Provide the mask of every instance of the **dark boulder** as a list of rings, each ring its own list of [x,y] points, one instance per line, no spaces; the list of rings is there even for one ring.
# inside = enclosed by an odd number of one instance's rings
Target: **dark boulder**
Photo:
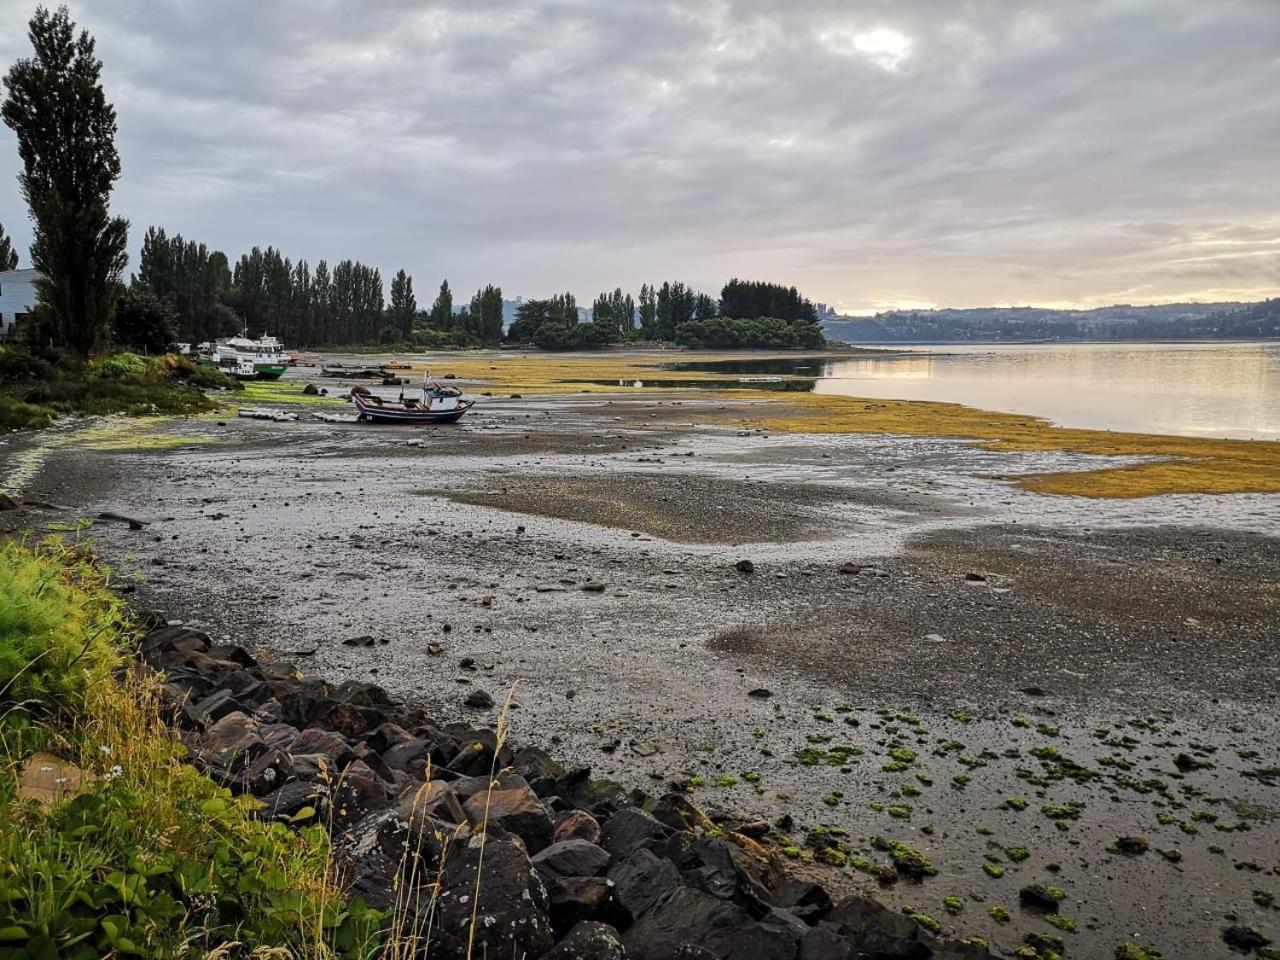
[[[833,927],[821,924],[807,931],[801,941],[798,960],[854,960],[853,944]]]
[[[1044,886],[1040,884],[1029,884],[1021,888],[1019,892],[1019,902],[1024,906],[1049,911],[1056,911],[1059,901],[1059,897],[1054,895]]]
[[[599,823],[587,812],[580,810],[572,810],[561,814],[556,820],[553,840],[557,842],[574,838],[586,840],[594,844],[600,844],[602,839],[602,832]]]
[[[182,708],[184,715],[190,726],[200,729],[211,726],[232,713],[246,714],[245,708],[229,689],[220,689],[195,702],[188,701]]]
[[[468,956],[467,943],[474,912],[477,918],[472,957],[540,957],[554,946],[554,937],[549,915],[549,901],[545,886],[530,862],[522,843],[515,837],[494,834],[483,840],[478,834],[465,843],[452,846],[446,856],[436,908],[437,924],[432,943],[432,960],[456,960]],[[482,881],[477,888],[477,873],[482,871]]]
[[[313,727],[301,731],[288,746],[288,751],[293,754],[318,754],[327,758],[331,769],[334,773],[346,767],[355,757],[354,750],[343,736],[334,732]]]
[[[637,960],[670,960],[685,945],[698,947],[719,960],[746,958],[753,960],[796,960],[799,948],[799,936],[794,928],[780,924],[768,924],[757,922],[738,906],[689,887],[679,887],[672,896],[657,906],[628,930],[623,939],[629,956]]]
[[[359,820],[367,814],[384,810],[390,803],[390,787],[360,760],[353,760],[344,770],[334,785],[333,796],[334,824],[340,829]]]
[[[887,908],[865,897],[851,896],[836,903],[826,918],[842,935],[854,942],[857,958],[868,960],[925,960],[931,956],[936,942],[934,936],[909,917]]]
[[[477,793],[465,802],[464,807],[471,824],[478,829],[483,829],[486,823],[519,836],[530,851],[537,852],[550,844],[553,833],[553,826],[550,818],[534,793],[526,786],[516,786],[509,789],[499,789]]]
[[[668,860],[660,858],[644,847],[638,847],[624,859],[614,864],[609,870],[607,876],[614,886],[614,898],[627,917],[632,921],[637,921],[673,893],[680,884],[680,876],[675,866]]]
[[[671,830],[651,816],[636,808],[624,808],[605,821],[602,830],[602,846],[616,858],[624,857],[637,848],[648,846],[663,842],[671,834]]]
[[[1270,940],[1258,931],[1247,926],[1239,925],[1232,925],[1224,929],[1221,936],[1224,943],[1234,950],[1245,953],[1253,952],[1270,944]]]
[[[242,778],[253,764],[267,749],[258,732],[260,727],[259,722],[241,712],[234,712],[223,717],[196,738],[195,761],[216,781],[226,786]]]
[[[258,818],[270,820],[287,820],[296,816],[307,807],[312,808],[318,816],[327,804],[328,790],[322,785],[295,780],[282,785],[275,790],[260,797],[263,807],[257,812]]]
[[[587,921],[583,921],[576,925],[564,939],[545,955],[544,960],[627,960],[628,955],[616,930],[606,924]]]
[[[570,877],[591,877],[600,874],[609,863],[610,855],[602,848],[585,840],[575,838],[551,844],[533,856],[532,863],[545,880]]]
[[[430,818],[454,824],[467,824],[466,814],[456,794],[450,785],[438,780],[425,783],[400,795],[395,808],[400,816],[409,821],[415,821],[421,818]]]
[[[544,876],[549,896],[551,921],[556,931],[565,931],[582,921],[605,919],[611,919],[616,910],[613,898],[613,886],[605,877],[569,877],[549,879]]]
[[[808,922],[813,923],[826,915],[831,909],[833,904],[825,889],[820,884],[788,877],[782,880],[773,892],[773,901],[777,906],[785,909]]]
[[[372,751],[382,754],[393,748],[414,740],[414,735],[395,722],[385,722],[363,736],[363,741]]]
[[[390,747],[382,753],[382,758],[388,768],[406,772],[419,779],[424,778],[427,767],[431,760],[431,744],[424,739],[415,738]]]

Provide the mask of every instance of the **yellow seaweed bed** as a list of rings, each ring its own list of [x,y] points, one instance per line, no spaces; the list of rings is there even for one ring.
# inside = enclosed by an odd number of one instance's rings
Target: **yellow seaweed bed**
[[[816,394],[737,389],[716,391],[719,397],[756,402],[719,415],[722,420],[770,430],[800,433],[862,433],[949,437],[978,441],[983,448],[1001,451],[1057,451],[1111,457],[1150,457],[1149,461],[1078,471],[1022,475],[1016,481],[1020,487],[1040,493],[1112,498],[1130,498],[1169,494],[1280,493],[1280,442],[1178,437],[1060,427],[1035,417],[981,410],[956,404],[921,401],[862,399]],[[448,373],[510,391],[543,393],[624,392],[632,389],[630,382],[658,376],[665,381],[686,381],[689,389],[699,389],[699,381],[716,380],[715,374],[658,369],[664,364],[735,358],[732,354],[637,352],[603,356],[525,355],[454,355],[430,364],[435,375]]]

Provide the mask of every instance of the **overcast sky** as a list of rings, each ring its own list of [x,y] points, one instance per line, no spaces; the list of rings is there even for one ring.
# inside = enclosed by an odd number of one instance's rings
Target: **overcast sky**
[[[118,109],[123,170],[113,208],[131,220],[132,269],[142,231],[155,223],[236,255],[254,245],[274,244],[294,259],[351,258],[412,273],[422,302],[445,275],[461,293],[494,281],[509,295],[540,296],[568,288],[586,302],[602,289],[677,278],[714,293],[732,275],[790,283],[845,312],[864,312],[899,305],[1098,304],[1186,299],[1252,299],[1280,295],[1280,0],[771,0],[569,0],[418,2],[391,0],[81,0],[70,4],[73,17],[97,37],[108,97]],[[31,234],[15,180],[18,162],[12,132],[0,126],[0,220],[25,252]],[[28,54],[29,0],[0,0],[0,64]]]

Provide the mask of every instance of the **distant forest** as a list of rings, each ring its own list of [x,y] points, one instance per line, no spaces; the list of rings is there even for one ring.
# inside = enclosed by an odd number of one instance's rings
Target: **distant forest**
[[[816,306],[791,286],[731,279],[716,298],[676,281],[642,286],[637,299],[620,289],[599,294],[589,312],[580,308],[571,292],[536,300],[504,301],[501,288],[490,284],[459,304],[445,279],[429,308],[419,308],[411,277],[402,269],[391,279],[388,302],[380,270],[356,261],[325,262],[293,261],[274,248],[254,248],[232,264],[225,254],[153,226],[144,237],[138,270],[130,282],[130,309],[150,315],[168,313],[175,339],[195,343],[248,330],[255,335],[267,331],[294,347],[429,347],[532,344],[545,349],[588,349],[621,342],[671,342],[698,347],[820,347],[824,342]],[[153,298],[139,305],[137,298]]]
[[[1138,306],[1119,305],[1083,311],[1034,308],[988,308],[885,312],[864,318],[842,317],[823,323],[824,331],[830,339],[855,343],[996,341],[1179,339],[1256,339],[1280,337],[1280,298],[1250,304],[1228,303],[1195,304],[1191,303]]]

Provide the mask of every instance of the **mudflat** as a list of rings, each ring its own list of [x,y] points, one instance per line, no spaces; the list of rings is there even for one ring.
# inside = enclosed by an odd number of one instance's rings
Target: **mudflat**
[[[466,389],[490,394],[457,426],[429,430],[307,420],[277,424],[219,416],[148,423],[81,422],[0,445],[2,475],[34,506],[0,514],[7,529],[58,529],[91,538],[138,600],[255,650],[332,678],[375,679],[393,693],[449,717],[477,687],[500,697],[517,683],[512,728],[557,743],[562,755],[625,783],[678,782],[700,803],[782,821],[775,841],[835,889],[860,890],[1011,950],[1031,931],[1063,938],[1069,956],[1106,956],[1124,940],[1156,945],[1169,958],[1225,955],[1221,928],[1240,922],[1280,940],[1280,705],[1280,497],[1267,493],[1098,498],[1044,494],[1017,484],[1020,475],[1063,475],[1131,460],[1060,449],[1002,449],[924,433],[795,432],[766,428],[792,400],[698,388],[598,389],[521,359],[523,380],[505,381],[498,359],[458,361]],[[301,396],[306,380],[338,393],[345,385],[317,377],[319,368],[299,368],[251,402],[299,412],[347,412],[340,402]],[[880,887],[875,866],[885,858],[877,838],[911,845],[938,870],[920,883]],[[1055,893],[1057,907],[1021,905],[1020,890],[1034,883]],[[77,521],[107,512],[148,520],[142,531],[115,520]],[[367,648],[342,642],[365,634],[386,642]]]

